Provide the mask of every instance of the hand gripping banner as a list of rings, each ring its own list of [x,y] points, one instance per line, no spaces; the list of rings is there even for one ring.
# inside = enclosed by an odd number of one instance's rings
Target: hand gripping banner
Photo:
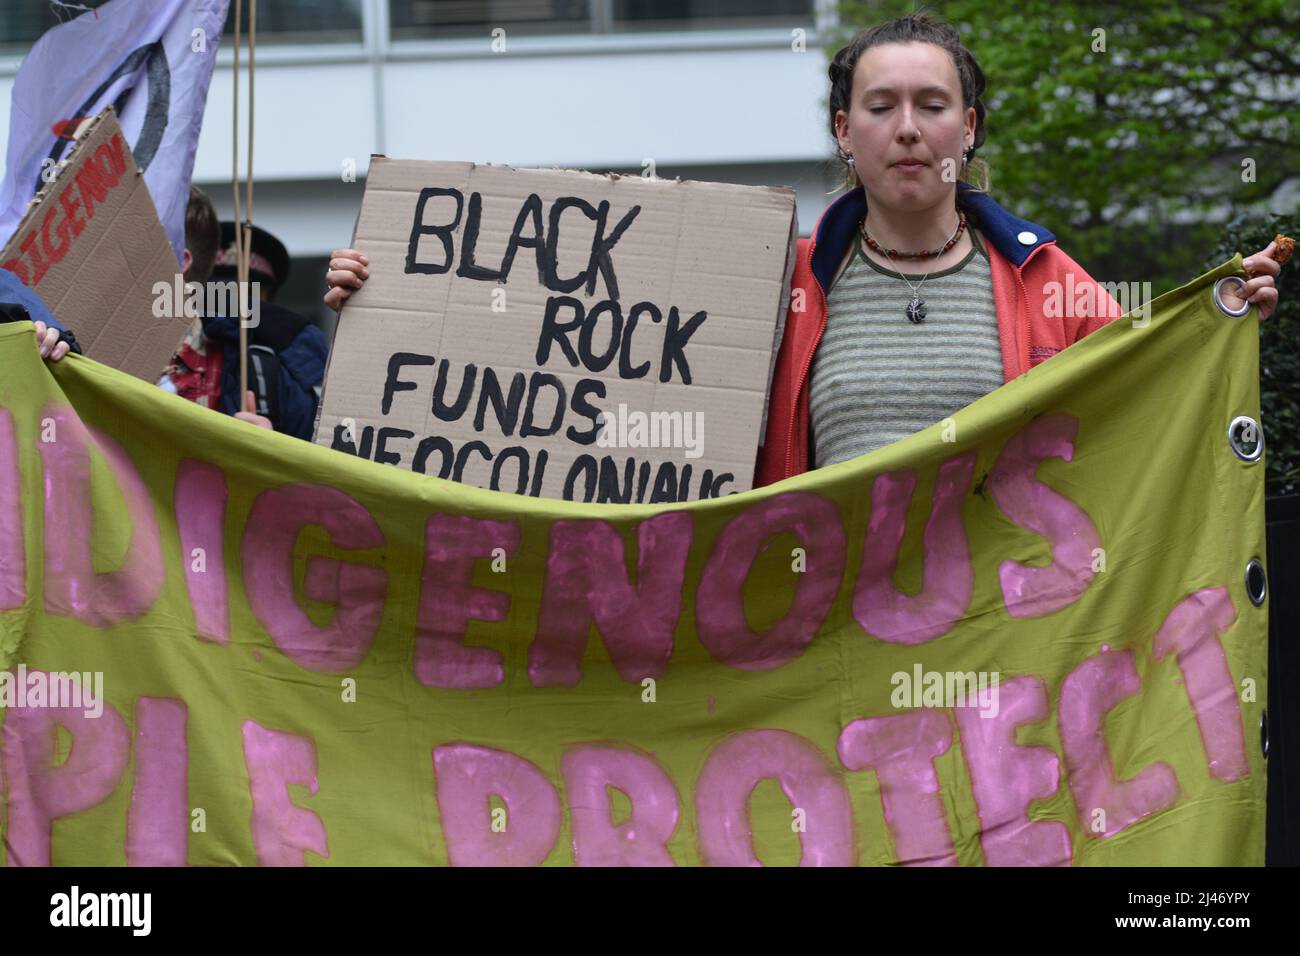
[[[530,499],[408,473],[235,422],[78,356],[48,368],[38,358],[29,325],[0,327],[0,766],[7,865],[570,865],[1207,865],[1263,863],[1265,767],[1259,734],[1267,687],[1262,455],[1256,313],[1233,318],[1216,303],[1215,282],[1242,273],[1240,256],[1149,304],[1149,318],[1124,317],[931,428],[870,455],[749,493],[681,505],[621,506]]]

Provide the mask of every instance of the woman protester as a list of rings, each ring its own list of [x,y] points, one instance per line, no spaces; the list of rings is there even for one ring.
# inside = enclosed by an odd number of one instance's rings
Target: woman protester
[[[986,141],[985,77],[953,26],[924,14],[902,17],[862,31],[830,63],[829,127],[846,170],[846,190],[826,208],[809,238],[799,240],[791,298],[770,392],[766,431],[758,456],[755,487],[854,458],[932,425],[1120,316],[1126,311],[1057,245],[1051,230],[1011,215],[988,194],[988,165],[973,155]],[[1249,282],[1221,294],[1232,309],[1249,300],[1265,320],[1277,306],[1275,243],[1245,259]],[[336,310],[369,277],[368,258],[356,249],[338,249],[330,260],[324,301]],[[1073,286],[1064,309],[1048,308],[1049,297]],[[1075,310],[1076,300],[1094,305]]]

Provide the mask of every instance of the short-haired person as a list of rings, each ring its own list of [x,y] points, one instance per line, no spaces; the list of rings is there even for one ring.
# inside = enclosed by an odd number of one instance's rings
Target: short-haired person
[[[249,276],[258,285],[258,322],[247,330],[250,391],[239,395],[239,317],[220,309],[196,318],[158,384],[203,406],[310,441],[329,348],[322,331],[300,315],[273,302],[275,294],[289,274],[290,260],[286,248],[271,233],[254,225],[249,258]],[[186,216],[186,248],[183,264],[185,282],[232,284],[236,280],[234,223],[219,222],[210,200],[198,189],[192,189]]]

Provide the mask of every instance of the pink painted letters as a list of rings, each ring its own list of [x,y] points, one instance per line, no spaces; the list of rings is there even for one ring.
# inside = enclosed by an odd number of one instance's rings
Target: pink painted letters
[[[161,594],[165,579],[159,527],[150,492],[124,450],[112,437],[98,430],[88,430],[70,408],[51,403],[44,406],[37,446],[43,463],[45,490],[45,601],[47,613],[70,616],[99,629],[143,615]],[[96,448],[109,466],[123,494],[132,529],[127,553],[118,570],[97,572],[94,567],[91,449]]]
[[[968,769],[979,814],[981,843],[988,866],[1066,866],[1071,862],[1072,842],[1067,825],[1056,821],[1030,821],[1028,813],[1030,801],[1048,798],[1057,792],[1060,780],[1058,756],[1048,747],[1017,745],[1016,732],[1020,726],[1045,721],[1050,714],[1047,693],[1041,678],[1025,676],[1002,683],[998,689],[999,705],[996,715],[986,718],[977,707],[953,708],[961,735],[961,751]]]
[[[325,827],[317,814],[296,805],[291,801],[287,788],[289,784],[304,786],[314,795],[318,790],[315,746],[309,737],[264,728],[249,719],[243,722],[243,746],[253,808],[251,823],[253,843],[260,866],[306,866],[305,854],[308,850],[328,859],[329,854]]]
[[[716,659],[737,669],[761,671],[774,669],[800,656],[825,620],[839,590],[845,565],[845,533],[837,506],[829,500],[807,492],[787,492],[759,502],[733,517],[714,543],[697,589],[695,606],[698,638]],[[755,632],[746,621],[742,592],[751,568],[768,539],[782,532],[793,532],[806,552],[806,570],[791,575],[796,589],[793,604],[784,618],[763,634]]]
[[[3,775],[8,787],[6,845],[8,866],[50,866],[53,821],[97,806],[114,791],[126,767],[130,746],[129,732],[120,714],[105,701],[101,701],[104,711],[97,717],[88,716],[87,708],[19,706],[5,709],[3,729]],[[57,727],[62,725],[72,736],[71,750],[63,764],[54,765]]]
[[[513,753],[459,742],[434,748],[433,757],[437,801],[450,861],[455,866],[540,866],[555,846],[561,825],[561,802],[555,788],[536,765]],[[488,799],[495,794],[504,804],[504,813],[494,818]]]
[[[1012,617],[1037,617],[1063,609],[1080,597],[1093,579],[1094,550],[1100,547],[1100,536],[1088,515],[1077,505],[1035,478],[1039,462],[1052,457],[1071,460],[1079,420],[1067,414],[1049,414],[1036,419],[1009,440],[989,477],[988,488],[998,506],[1015,523],[1048,539],[1051,546],[1052,564],[1039,568],[1008,559],[999,566],[999,575],[1005,604]]]
[[[21,495],[21,478],[16,437],[12,415],[7,409],[0,409],[0,611],[22,607],[26,601],[24,528]]]
[[[679,815],[679,798],[673,782],[651,756],[626,748],[579,745],[569,749],[562,759],[562,770],[572,823],[575,861],[580,866],[674,866],[666,844],[677,826]],[[608,789],[612,787],[622,792],[632,805],[628,820],[616,826],[613,822]]]
[[[127,825],[126,854],[129,866],[186,866],[189,814],[188,799],[188,750],[186,737],[187,707],[180,699],[141,697],[136,706],[135,762],[133,787]]]
[[[443,514],[436,514],[427,521],[425,564],[421,583],[419,612],[414,651],[414,667],[417,678],[425,685],[453,689],[495,688],[505,678],[501,652],[489,648],[464,645],[464,638],[470,620],[504,621],[510,605],[510,593],[471,585],[475,564],[499,548],[507,558],[517,550],[520,534],[518,523]]]
[[[364,659],[379,627],[387,588],[387,572],[382,568],[318,556],[313,559],[310,596],[338,603],[333,622],[323,627],[316,626],[294,597],[294,548],[302,528],[312,525],[323,526],[339,549],[364,549],[381,547],[385,539],[380,528],[365,507],[341,491],[325,485],[297,484],[266,490],[257,497],[249,515],[241,548],[245,588],[252,611],[285,655],[306,669],[330,672],[346,671]]]
[[[1179,787],[1173,769],[1163,762],[1151,763],[1130,780],[1118,781],[1103,731],[1103,717],[1121,701],[1138,693],[1140,686],[1131,651],[1103,651],[1079,664],[1067,677],[1061,686],[1059,704],[1059,726],[1070,786],[1083,831],[1090,836],[1110,837],[1145,817],[1171,807],[1179,798]]]
[[[574,686],[581,680],[581,660],[593,622],[604,638],[612,663],[625,681],[634,682],[663,675],[673,648],[673,636],[681,606],[687,554],[691,546],[692,526],[690,514],[675,511],[643,521],[638,527],[637,585],[629,584],[622,537],[613,525],[603,521],[558,520],[553,523],[545,584],[536,636],[529,652],[529,672],[534,686]]]
[[[1226,588],[1218,587],[1199,590],[1185,598],[1171,611],[1153,641],[1153,657],[1160,662],[1171,652],[1175,653],[1189,701],[1194,712],[1212,777],[1225,781],[1242,779],[1249,775],[1241,713],[1236,689],[1219,635],[1230,627],[1236,619],[1236,612]]]
[[[905,866],[955,866],[957,862],[933,758],[946,752],[951,744],[951,727],[946,710],[922,709],[894,715],[856,720],[845,726],[837,744],[841,763],[851,771],[872,770],[877,774],[886,823],[894,839],[897,857]]]
[[[873,482],[871,519],[864,543],[863,562],[853,602],[853,615],[866,632],[884,641],[907,645],[923,643],[947,633],[964,616],[973,595],[974,577],[969,547],[963,525],[962,508],[976,462],[974,451],[947,460],[939,469],[924,538],[923,590],[917,595],[899,594],[892,580],[905,530],[906,515],[916,483],[915,472],[906,471],[880,475]]]
[[[775,778],[796,812],[802,812],[805,828],[799,835],[802,846],[801,866],[852,866],[855,861],[853,818],[847,788],[834,767],[814,745],[798,735],[783,730],[751,730],[729,736],[714,749],[701,772],[696,789],[697,824],[701,854],[706,864],[717,866],[760,866],[755,854],[748,804],[754,789],[762,779]]]
[[[224,474],[217,466],[191,459],[184,459],[178,465],[175,486],[175,513],[186,583],[195,617],[196,632],[200,638],[222,644],[229,641],[229,615],[224,547],[224,523],[227,499],[227,489]]]

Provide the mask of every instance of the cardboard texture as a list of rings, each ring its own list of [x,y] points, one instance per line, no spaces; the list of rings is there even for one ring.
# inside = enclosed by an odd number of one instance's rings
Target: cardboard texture
[[[38,293],[57,319],[75,333],[86,354],[100,362],[154,383],[185,333],[190,320],[184,317],[158,317],[153,313],[155,283],[173,284],[179,268],[141,173],[110,106],[84,126],[53,179],[40,189],[0,258],[0,263]]]
[[[794,190],[449,162],[400,161],[373,156],[353,244],[370,258],[368,281],[348,299],[337,324],[315,441],[362,457],[487,488],[578,501],[634,503],[697,500],[750,489],[797,236]]]

